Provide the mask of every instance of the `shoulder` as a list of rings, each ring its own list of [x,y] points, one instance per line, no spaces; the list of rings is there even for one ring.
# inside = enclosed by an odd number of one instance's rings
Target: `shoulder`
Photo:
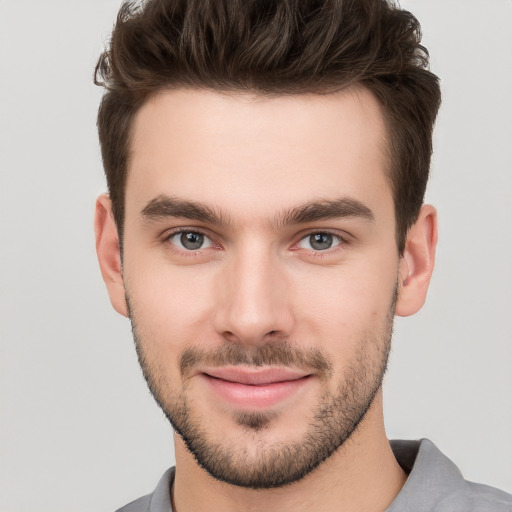
[[[395,500],[386,512],[403,512],[413,510],[417,512],[512,512],[512,495],[492,487],[467,481],[454,463],[450,460],[430,441],[425,438],[420,441],[392,441],[391,445],[395,456],[400,465],[408,475],[406,483]]]
[[[116,512],[172,512],[170,492],[174,480],[175,472],[175,468],[169,468],[163,475],[152,493],[137,499],[118,509]]]
[[[512,512],[512,495],[493,487],[481,484],[465,481],[463,485],[440,502],[434,512],[452,512],[456,511],[473,512]]]
[[[116,512],[148,512],[151,500],[152,494],[147,495],[137,499],[118,509]]]

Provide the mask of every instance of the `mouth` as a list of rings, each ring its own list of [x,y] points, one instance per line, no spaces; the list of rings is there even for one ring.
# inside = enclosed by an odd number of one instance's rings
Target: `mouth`
[[[312,378],[312,374],[287,368],[270,367],[259,369],[253,369],[237,367],[223,367],[219,368],[206,369],[199,375],[206,383],[213,394],[222,400],[242,409],[253,410],[264,409],[276,405],[297,394]]]

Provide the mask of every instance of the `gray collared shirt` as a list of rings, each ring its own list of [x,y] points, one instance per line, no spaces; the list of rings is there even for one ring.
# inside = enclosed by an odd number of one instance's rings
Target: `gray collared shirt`
[[[512,495],[491,487],[466,481],[455,464],[442,454],[432,442],[426,439],[419,441],[391,441],[391,446],[398,462],[408,475],[406,483],[386,512],[512,512]],[[175,472],[174,468],[170,468],[163,475],[153,493],[140,498],[121,508],[116,512],[172,512],[170,492]]]

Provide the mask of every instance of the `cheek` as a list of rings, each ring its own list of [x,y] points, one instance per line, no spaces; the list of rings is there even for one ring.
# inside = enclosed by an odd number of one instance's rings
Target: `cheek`
[[[179,354],[193,342],[197,342],[205,338],[205,325],[209,325],[208,321],[213,297],[210,280],[193,271],[193,267],[173,269],[171,266],[154,264],[140,265],[141,271],[127,262],[125,269],[125,284],[139,332],[146,345],[158,353]]]
[[[296,290],[292,295],[297,298],[296,307],[296,316],[302,326],[314,340],[321,337],[326,345],[326,350],[334,351],[343,357],[347,357],[357,349],[358,341],[373,332],[377,334],[386,326],[396,281],[396,273],[392,264],[386,269],[369,266],[353,266],[349,268],[325,269],[315,272],[306,280],[296,279]]]

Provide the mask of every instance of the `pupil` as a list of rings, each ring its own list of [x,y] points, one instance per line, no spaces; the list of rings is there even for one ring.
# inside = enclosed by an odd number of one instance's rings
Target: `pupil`
[[[310,244],[313,249],[318,250],[324,250],[328,249],[332,246],[333,240],[333,235],[326,233],[318,233],[310,236]]]
[[[203,245],[204,240],[204,236],[199,233],[189,232],[181,233],[180,240],[184,248],[191,250],[198,249]]]

